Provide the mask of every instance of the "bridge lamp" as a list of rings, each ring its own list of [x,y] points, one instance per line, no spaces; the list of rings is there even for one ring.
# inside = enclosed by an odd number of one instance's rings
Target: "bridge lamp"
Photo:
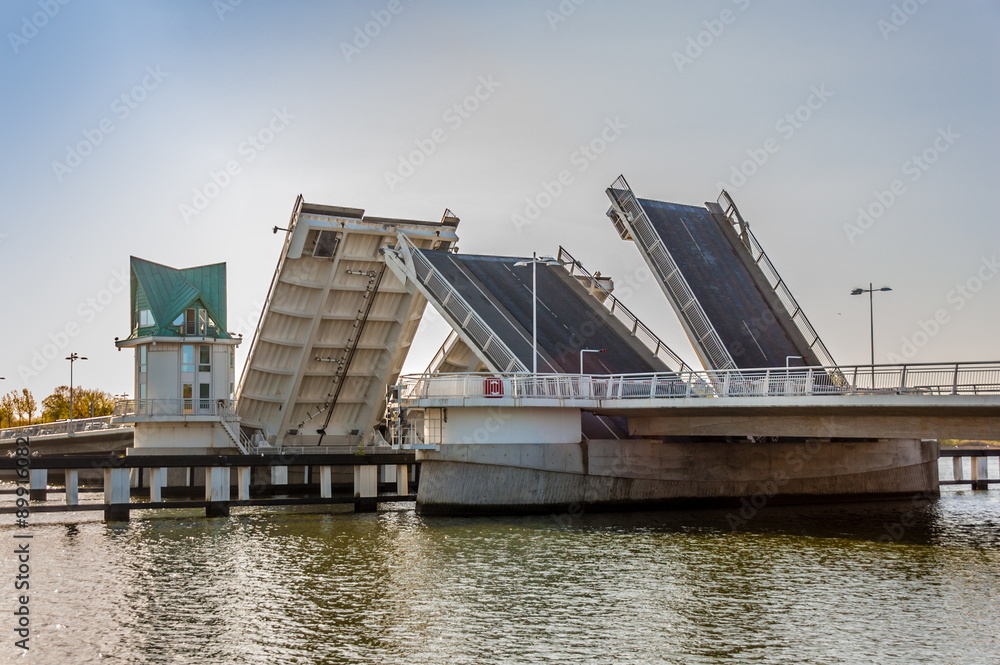
[[[584,353],[606,353],[608,349],[580,349],[580,375],[583,375],[583,369]]]
[[[872,378],[872,387],[874,390],[875,384],[875,376],[874,367],[875,363],[874,348],[873,302],[873,292],[885,292],[893,290],[889,287],[885,286],[875,290],[871,282],[868,289],[856,288],[851,291],[849,295],[861,295],[865,293],[869,293],[870,305],[870,326]]]
[[[532,259],[518,261],[514,263],[514,267],[524,267],[530,264],[532,267],[532,373],[537,375],[537,289],[536,266],[540,264],[548,266],[561,266],[563,263],[552,257],[537,257],[537,254],[533,252]]]
[[[74,418],[74,400],[73,377],[73,367],[76,360],[88,360],[88,358],[80,356],[74,351],[70,356],[66,357],[65,359],[70,361],[71,365],[70,376],[70,408],[69,419],[71,422]]]

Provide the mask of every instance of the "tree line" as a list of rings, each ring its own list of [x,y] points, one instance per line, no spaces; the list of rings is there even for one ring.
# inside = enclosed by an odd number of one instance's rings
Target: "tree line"
[[[24,388],[19,391],[13,390],[0,397],[0,427],[11,427],[51,422],[70,419],[70,387],[63,385],[55,388],[53,393],[38,402],[29,389]],[[112,394],[98,389],[73,387],[73,419],[112,415],[115,398]]]

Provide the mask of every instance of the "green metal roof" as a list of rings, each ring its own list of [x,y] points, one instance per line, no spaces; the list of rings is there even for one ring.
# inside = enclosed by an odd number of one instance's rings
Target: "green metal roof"
[[[173,321],[184,314],[186,309],[193,306],[203,307],[218,326],[218,338],[232,338],[226,330],[226,263],[220,263],[183,269],[176,269],[132,256],[130,260],[131,274],[131,338],[151,336],[183,336]],[[155,326],[138,329],[138,311],[147,308],[151,311]]]

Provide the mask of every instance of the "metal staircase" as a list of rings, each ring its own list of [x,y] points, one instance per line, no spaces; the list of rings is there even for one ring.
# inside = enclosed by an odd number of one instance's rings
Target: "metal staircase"
[[[316,412],[307,414],[306,419],[297,426],[302,429],[306,422],[325,412],[326,416],[323,427],[318,429],[320,436],[318,445],[321,445],[332,416],[334,407],[341,393],[346,375],[356,351],[374,302],[377,291],[385,271],[385,263],[379,270],[361,271],[346,271],[351,274],[367,276],[368,280],[363,295],[364,305],[357,312],[348,341],[343,352],[339,358],[328,358],[316,357],[317,361],[337,363],[337,367],[333,375],[331,388],[325,403],[318,408]]]

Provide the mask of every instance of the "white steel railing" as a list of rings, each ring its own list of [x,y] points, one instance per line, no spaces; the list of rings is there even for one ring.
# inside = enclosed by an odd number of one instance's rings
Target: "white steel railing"
[[[1000,395],[1000,362],[921,364],[815,368],[769,368],[742,370],[709,370],[647,374],[592,375],[544,374],[452,374],[412,375],[400,377],[402,402],[425,399],[483,398],[554,399],[593,402],[608,400],[740,397],[784,397],[846,395]]]
[[[705,364],[724,370],[737,368],[735,363],[682,273],[623,176],[619,177],[606,191],[614,206],[609,215],[623,237],[631,237],[641,250],[670,299],[699,354],[704,356]]]
[[[183,415],[204,416],[216,416],[228,421],[234,421],[238,419],[236,415],[236,401],[222,399],[183,398],[179,399],[138,399],[118,400],[115,404],[113,417],[138,416],[179,416]]]
[[[736,230],[752,258],[767,280],[771,288],[802,335],[820,363],[826,366],[837,365],[826,347],[766,254],[740,213],[735,203],[727,191],[723,189],[717,201],[726,217]],[[838,381],[838,376],[834,375]]]
[[[462,332],[468,336],[498,371],[509,372],[528,372],[527,368],[507,346],[503,341],[473,309],[448,280],[438,271],[409,238],[399,233],[399,245],[385,253],[387,260],[394,261],[404,269],[412,270],[418,287],[422,287],[435,305],[444,309],[447,315]]]
[[[100,431],[125,428],[132,428],[131,424],[112,423],[112,416],[102,416],[93,418],[66,420],[0,429],[0,441],[12,441],[19,437],[31,437]]]

